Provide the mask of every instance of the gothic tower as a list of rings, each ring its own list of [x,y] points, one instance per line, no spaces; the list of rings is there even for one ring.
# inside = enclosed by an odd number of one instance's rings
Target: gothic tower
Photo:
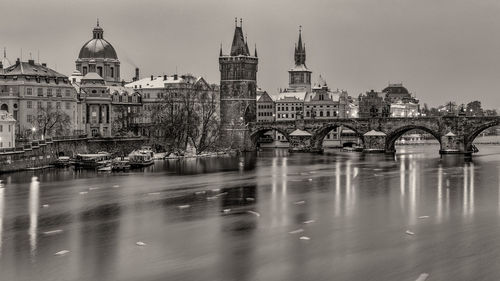
[[[230,53],[224,56],[221,45],[219,61],[221,77],[220,86],[220,113],[222,132],[222,138],[229,146],[245,150],[250,149],[248,131],[246,123],[256,121],[256,78],[258,67],[257,49],[251,56],[248,46],[248,43],[243,36],[242,21],[240,18],[240,26],[235,22],[235,30]]]
[[[294,54],[295,62],[295,66],[289,72],[289,90],[296,92],[303,92],[301,91],[310,92],[311,90],[311,71],[307,67],[305,62],[306,60],[306,55],[305,44],[302,43],[301,28],[299,26],[299,35],[298,42],[295,47],[295,56]]]

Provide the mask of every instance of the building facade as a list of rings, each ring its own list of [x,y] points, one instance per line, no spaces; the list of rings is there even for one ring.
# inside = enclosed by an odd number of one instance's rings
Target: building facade
[[[15,137],[16,121],[11,114],[6,111],[2,110],[0,110],[0,149],[5,148],[10,148],[15,147]]]
[[[257,97],[257,122],[271,122],[275,121],[275,105],[274,101],[267,92],[263,91],[263,92],[259,93]]]
[[[200,101],[199,97],[205,96],[214,97],[214,99],[217,115],[219,115],[219,86],[207,83],[203,77],[196,77],[190,74],[180,75],[175,74],[170,76],[168,75],[157,76],[151,75],[150,77],[139,79],[125,85],[126,89],[133,92],[137,100],[141,99],[141,108],[136,109],[141,114],[135,114],[139,125],[142,135],[150,135],[155,134],[148,129],[148,125],[153,121],[153,115],[155,112],[155,107],[162,103],[171,102],[175,110],[180,110],[186,98],[190,95],[196,101]]]
[[[238,142],[244,142],[246,138],[245,134],[247,131],[245,124],[249,122],[256,121],[256,101],[257,79],[258,63],[257,50],[255,49],[253,57],[250,53],[246,40],[244,39],[241,20],[239,27],[235,22],[235,29],[231,49],[229,55],[224,55],[221,46],[219,57],[219,63],[221,76],[220,85],[220,112],[222,132],[222,138],[230,141],[232,146],[233,141]]]
[[[390,103],[385,101],[383,93],[375,92],[373,89],[365,94],[360,94],[358,98],[359,108],[358,115],[360,118],[383,117],[390,117]]]
[[[69,81],[68,77],[59,73],[52,69],[48,68],[46,64],[39,64],[32,60],[21,62],[18,58],[15,63],[9,67],[0,69],[0,110],[4,110],[11,114],[16,121],[16,132],[19,137],[46,137],[64,134],[72,134],[78,129],[77,118],[77,93]],[[55,117],[59,118],[60,124],[51,125]]]

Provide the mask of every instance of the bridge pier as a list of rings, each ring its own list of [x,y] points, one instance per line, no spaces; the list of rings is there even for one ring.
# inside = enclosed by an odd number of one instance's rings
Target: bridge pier
[[[451,131],[441,137],[441,142],[440,140],[441,145],[440,150],[440,154],[467,154],[467,150],[465,146],[464,137],[453,133]]]
[[[371,130],[363,135],[364,141],[364,145],[363,152],[372,153],[382,153],[386,152],[386,143],[387,135],[384,133],[379,131]]]
[[[289,152],[323,152],[323,150],[324,149],[315,147],[312,137],[312,134],[306,131],[298,129],[294,130],[289,136]]]

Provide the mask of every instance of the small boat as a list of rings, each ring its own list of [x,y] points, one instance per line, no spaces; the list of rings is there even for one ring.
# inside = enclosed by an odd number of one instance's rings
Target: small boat
[[[71,165],[71,161],[70,157],[66,156],[61,156],[55,161],[54,165],[57,167],[66,167]]]
[[[129,157],[129,163],[131,168],[136,168],[145,167],[154,164],[154,161],[153,156],[151,151],[143,150],[136,150],[129,154],[128,159]]]
[[[130,169],[130,165],[129,160],[126,160],[116,159],[112,161],[111,165],[111,169],[114,171],[124,171]]]
[[[112,171],[112,169],[111,165],[108,165],[100,168],[98,168],[98,172],[99,171],[103,172]]]
[[[104,152],[100,152],[96,154],[78,154],[75,158],[75,168],[76,168],[99,169],[108,166],[111,162],[112,158],[110,153]]]

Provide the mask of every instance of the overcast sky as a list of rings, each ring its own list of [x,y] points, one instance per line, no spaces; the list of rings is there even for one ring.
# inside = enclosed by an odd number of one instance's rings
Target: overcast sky
[[[257,44],[259,59],[258,86],[271,93],[287,86],[289,68],[293,67],[293,52],[298,34],[298,26],[303,25],[303,36],[307,52],[307,65],[313,72],[313,81],[317,81],[320,74],[326,79],[330,87],[344,89],[354,96],[371,89],[381,90],[390,82],[401,82],[423,102],[434,106],[453,99],[460,103],[480,99],[486,108],[500,108],[500,1],[496,0],[293,0],[185,0],[181,1],[123,0],[118,1],[74,0],[0,0],[2,9],[0,20],[0,47],[7,46],[7,55],[12,62],[19,56],[23,48],[23,59],[28,59],[30,51],[35,59],[39,50],[41,60],[67,76],[75,69],[75,61],[82,45],[90,38],[98,16],[104,31],[104,38],[112,43],[122,64],[121,78],[130,81],[136,65],[141,68],[141,76],[173,74],[177,68],[179,73],[190,73],[203,76],[210,82],[219,83],[218,53],[221,42],[225,53],[229,51],[234,29],[234,17],[243,18],[243,31],[247,33],[250,48]]]

